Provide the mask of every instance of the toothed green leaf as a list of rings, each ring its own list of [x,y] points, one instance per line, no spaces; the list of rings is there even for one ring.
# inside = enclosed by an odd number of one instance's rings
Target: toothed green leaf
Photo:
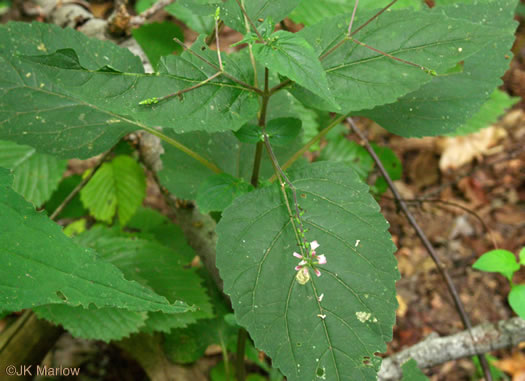
[[[297,272],[294,268],[300,261],[291,254],[299,249],[283,198],[277,185],[257,190],[240,197],[224,211],[218,225],[217,264],[224,283],[224,291],[230,295],[237,320],[240,325],[247,328],[257,347],[272,357],[272,364],[280,369],[288,380],[317,380],[319,376],[331,380],[343,379],[356,380],[373,380],[382,360],[374,354],[386,350],[386,342],[391,340],[396,308],[395,281],[399,278],[393,253],[395,249],[387,230],[388,226],[367,188],[353,171],[342,164],[320,162],[289,173],[297,192],[299,205],[305,212],[303,217],[307,241],[317,240],[320,246],[316,253],[326,255],[327,264],[317,266],[321,273],[319,278],[310,270],[310,279],[303,286],[296,277]]]
[[[50,198],[52,194],[57,188],[67,165],[67,161],[58,159],[49,155],[35,153],[35,149],[27,146],[23,146],[7,141],[0,141],[0,167],[12,169],[14,174],[13,189],[23,196],[27,200],[39,207]]]
[[[145,196],[146,186],[146,180],[144,170],[132,157],[122,155],[116,157],[110,162],[104,163],[97,171],[87,184],[80,192],[80,196],[84,205],[97,220],[104,221],[110,223],[117,213],[121,225],[124,226],[129,220],[140,206]]]
[[[140,104],[144,99],[159,98],[196,85],[218,72],[218,55],[203,43],[203,35],[191,47],[216,67],[212,67],[187,52],[179,56],[171,56],[161,59],[158,74],[144,74],[140,60],[125,49],[109,43],[87,38],[82,33],[43,23],[9,23],[0,27],[0,62],[5,69],[0,82],[0,138],[32,146],[41,152],[55,154],[62,157],[91,157],[111,147],[125,134],[135,130],[163,127],[181,132],[198,130],[213,131],[235,130],[256,115],[258,104],[257,95],[224,77],[220,77],[179,97],[172,97],[151,105]],[[248,82],[253,81],[252,68],[244,53],[223,58],[227,73]]]
[[[492,28],[496,31],[484,39],[480,51],[465,60],[459,72],[433,78],[431,82],[425,85],[418,90],[404,96],[395,103],[359,113],[372,119],[391,132],[407,137],[435,136],[453,132],[471,119],[489,99],[494,91],[502,82],[500,78],[509,67],[512,55],[510,49],[514,40],[514,32],[517,24],[513,19],[517,0],[485,1],[476,1],[471,5],[459,4],[448,7],[437,7],[433,12],[440,12],[451,20],[468,25],[472,23]]]
[[[330,89],[343,112],[355,112],[394,102],[400,97],[414,91],[435,78],[430,72],[435,71],[440,75],[445,74],[447,70],[481,50],[491,41],[507,33],[499,29],[466,20],[459,20],[435,10],[416,11],[404,9],[386,12],[365,28],[356,33],[353,38],[372,47],[375,51],[349,40],[323,59],[322,64],[325,69]],[[347,14],[327,19],[320,23],[306,28],[299,32],[316,50],[321,57],[326,54],[347,34],[348,26],[351,15]],[[290,91],[304,103],[312,107],[336,111],[333,107],[303,88],[294,86]],[[359,25],[373,15],[374,11],[363,11],[355,20],[354,25]],[[397,61],[378,52],[378,50],[414,64],[412,65]],[[409,111],[404,109],[403,114],[409,117]]]
[[[309,43],[299,35],[282,30],[272,34],[266,44],[257,44],[253,45],[253,52],[257,61],[261,63],[269,69],[289,78],[293,81],[317,95],[330,104],[333,109],[337,110],[339,109],[330,90],[329,84],[322,66],[315,51]]]
[[[188,311],[190,307],[181,301],[176,301],[172,304],[164,297],[159,295],[135,282],[126,280],[122,272],[116,267],[100,258],[95,251],[83,248],[64,235],[61,228],[41,213],[37,213],[32,205],[11,189],[12,178],[8,170],[0,169],[0,260],[3,264],[0,268],[0,311],[15,311],[47,304],[63,304],[88,307],[92,304],[98,307],[115,307],[135,311],[161,311],[175,313]]]

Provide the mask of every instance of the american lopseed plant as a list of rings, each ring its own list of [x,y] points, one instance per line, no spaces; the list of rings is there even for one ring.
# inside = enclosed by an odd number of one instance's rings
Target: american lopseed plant
[[[75,336],[110,341],[142,333],[162,332],[168,356],[178,362],[194,362],[204,350],[180,352],[181,338],[192,343],[221,344],[227,353],[227,340],[240,337],[237,377],[243,379],[244,328],[248,331],[255,347],[265,352],[287,380],[375,380],[387,342],[391,340],[397,304],[395,286],[399,276],[388,225],[365,181],[375,168],[364,148],[341,137],[346,118],[365,116],[403,137],[453,133],[487,104],[499,112],[510,104],[492,96],[507,66],[515,25],[511,20],[517,0],[468,0],[451,5],[438,1],[434,10],[416,2],[352,1],[339,6],[329,1],[267,0],[229,0],[225,2],[180,0],[172,12],[203,33],[190,46],[177,37],[173,39],[183,50],[182,54],[161,56],[150,49],[161,36],[144,36],[143,49],[158,62],[152,74],[145,73],[141,62],[128,51],[109,43],[90,39],[75,31],[41,23],[10,23],[0,26],[0,56],[6,68],[0,83],[0,148],[10,155],[0,156],[0,200],[0,259],[8,265],[1,268],[0,313],[30,309],[38,316],[65,327]],[[158,173],[147,168],[170,202],[173,195],[181,200],[194,200],[199,210],[215,217],[204,227],[217,236],[217,242],[204,240],[216,258],[216,264],[235,317],[215,286],[202,271],[189,266],[196,253],[187,245],[183,231],[159,213],[142,207],[146,186],[145,163],[128,143],[134,131],[148,132],[162,141],[149,140],[162,159],[163,167]],[[91,157],[106,153],[87,179],[61,179],[67,159]],[[241,33],[236,52],[225,54],[220,31],[223,24]],[[34,210],[32,202],[60,221],[77,220],[66,228],[67,238],[53,221]],[[24,182],[33,171],[54,172],[53,181]],[[302,157],[322,140],[328,142],[311,163]],[[392,162],[390,173],[401,177],[395,155],[383,149],[382,156]],[[282,21],[286,16],[306,26],[292,34]],[[87,230],[88,215],[98,223]],[[187,15],[202,15],[202,24]],[[270,373],[267,363],[258,364]],[[380,194],[380,183],[372,186]]]

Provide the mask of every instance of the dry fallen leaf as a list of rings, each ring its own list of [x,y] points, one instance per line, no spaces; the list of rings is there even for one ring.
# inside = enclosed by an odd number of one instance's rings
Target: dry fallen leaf
[[[498,368],[511,375],[512,377],[512,381],[525,381],[525,354],[520,351],[516,351],[509,357],[503,358],[502,360],[496,361],[493,364]]]
[[[396,315],[399,317],[403,317],[406,315],[407,309],[407,304],[400,294],[399,293],[396,297],[398,302],[398,308],[396,312]]]
[[[498,143],[503,138],[507,135],[506,130],[500,127],[491,126],[476,133],[465,136],[451,137],[446,137],[441,140],[442,154],[439,165],[441,171],[445,171],[458,168],[465,164],[469,163],[476,158],[479,159],[485,154],[489,152],[489,149]]]

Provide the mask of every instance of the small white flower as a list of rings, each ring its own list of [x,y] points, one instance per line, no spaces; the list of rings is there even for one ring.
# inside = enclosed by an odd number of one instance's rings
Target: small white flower
[[[318,260],[318,264],[326,264],[327,262],[326,257],[323,253],[322,255],[317,256]]]

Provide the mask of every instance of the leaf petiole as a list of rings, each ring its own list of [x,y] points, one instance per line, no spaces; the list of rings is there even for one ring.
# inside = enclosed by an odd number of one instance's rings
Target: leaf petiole
[[[176,96],[180,96],[185,93],[189,92],[198,88],[206,84],[212,80],[223,74],[221,71],[219,71],[206,79],[192,86],[170,94],[161,97],[157,97],[149,98],[139,102],[139,105],[148,105],[157,104],[165,100]]]

